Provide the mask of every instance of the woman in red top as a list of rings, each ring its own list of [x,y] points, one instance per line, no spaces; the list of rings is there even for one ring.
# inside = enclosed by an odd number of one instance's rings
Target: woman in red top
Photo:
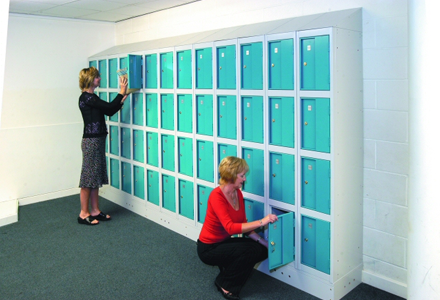
[[[239,299],[239,293],[252,271],[256,263],[263,261],[268,257],[267,241],[262,238],[253,230],[274,222],[278,219],[276,215],[270,214],[262,219],[248,223],[246,218],[243,195],[240,189],[246,180],[246,174],[249,168],[245,160],[240,158],[229,156],[222,160],[219,167],[220,179],[220,185],[212,191],[209,197],[206,217],[197,244],[198,255],[202,262],[219,267],[220,272],[214,282],[218,289],[226,299]],[[230,238],[235,234],[244,234],[248,237]]]

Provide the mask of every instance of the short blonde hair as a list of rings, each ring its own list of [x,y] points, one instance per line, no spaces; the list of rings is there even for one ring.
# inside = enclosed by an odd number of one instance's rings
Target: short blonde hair
[[[79,74],[79,86],[81,90],[88,89],[92,84],[95,78],[101,77],[99,72],[95,67],[91,66],[92,67],[82,69]]]
[[[247,163],[244,159],[232,156],[228,156],[228,157],[223,158],[219,165],[220,183],[221,184],[233,183],[236,179],[238,174],[242,172],[246,173],[249,171],[249,167]]]

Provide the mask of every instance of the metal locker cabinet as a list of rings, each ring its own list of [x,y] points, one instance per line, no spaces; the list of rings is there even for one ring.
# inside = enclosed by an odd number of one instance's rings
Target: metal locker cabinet
[[[246,175],[247,179],[243,185],[243,191],[264,197],[264,150],[247,148],[242,147],[242,158],[245,159],[249,167],[249,171]]]
[[[228,156],[237,156],[237,147],[236,145],[222,144],[219,143],[218,146],[218,164],[216,165],[219,165],[223,158],[227,157]]]
[[[228,45],[230,46],[217,47],[217,89],[236,89],[236,49],[235,45]]]
[[[196,105],[197,122],[196,126],[197,128],[196,133],[206,135],[213,136],[213,95],[196,95]]]
[[[213,142],[207,141],[197,140],[197,178],[210,182],[214,182],[214,163],[213,146]]]
[[[99,60],[98,64],[99,66],[99,72],[101,77],[100,86],[98,87],[103,88],[107,88],[108,75],[107,70],[107,60],[103,59],[104,60]]]
[[[218,114],[217,121],[218,119],[218,137],[233,139],[235,140],[237,137],[237,122],[236,109],[237,111],[236,104],[236,96],[232,95],[226,96],[218,96],[217,104],[218,108],[217,110]]]
[[[121,127],[121,156],[128,159],[131,159],[131,137],[130,128]]]
[[[190,138],[178,137],[178,172],[185,175],[192,176],[193,176],[193,146],[192,139]]]
[[[302,215],[301,256],[301,263],[325,273],[330,274],[330,223],[322,220],[309,217]]]
[[[109,120],[113,122],[118,122],[119,120],[119,112],[118,112],[113,115],[114,116],[109,117]],[[115,92],[110,92],[109,95],[109,102],[113,101],[116,97],[119,94]]]
[[[310,209],[327,214],[330,214],[330,178],[331,174],[330,165],[330,161],[319,159],[304,157],[301,160],[302,167],[301,176],[302,174],[301,187],[301,206]]]
[[[272,199],[295,205],[295,159],[294,155],[271,152],[269,154],[270,169],[269,192],[269,197]]]
[[[148,185],[147,192],[147,201],[156,205],[159,206],[160,197],[159,194],[159,173],[155,171],[151,170],[147,170],[147,187]]]
[[[197,204],[198,210],[198,214],[197,221],[204,224],[209,196],[213,189],[210,187],[205,186],[201,185],[197,185],[197,192],[198,206]]]
[[[162,94],[160,95],[161,99],[161,128],[163,129],[174,130],[174,95],[172,94]]]
[[[177,88],[182,89],[191,89],[192,87],[192,61],[191,50],[186,50],[182,51],[179,51],[176,53],[177,57]]]
[[[133,160],[143,163],[144,163],[144,133],[142,130],[138,130],[134,129],[133,132]]]
[[[97,65],[97,61],[95,60],[91,61],[89,61],[89,67],[93,67],[92,66],[96,68],[98,68]]]
[[[244,89],[261,90],[263,87],[263,51],[262,42],[255,42],[257,43],[245,44],[241,45],[241,88]]]
[[[264,138],[263,133],[263,96],[243,96],[241,100],[242,100],[242,140],[247,141],[259,143],[263,143]]]
[[[202,49],[196,49],[195,51],[196,61],[195,59],[196,67],[195,65],[196,70],[195,72],[196,76],[195,87],[198,89],[212,89],[212,79],[213,75],[212,68],[212,48],[204,48]]]
[[[308,37],[300,39],[300,49],[301,53],[300,56],[301,64],[300,68],[301,86],[301,90],[330,90],[330,54],[329,35],[324,35],[322,36]]]
[[[162,174],[162,207],[173,212],[176,212],[176,208],[175,189],[175,179],[173,176],[165,175],[167,174]]]
[[[286,40],[272,41],[268,43],[268,88],[271,90],[294,90],[294,46],[293,39],[284,39]]]
[[[153,89],[157,88],[157,54],[150,54],[145,56],[145,87],[148,89]]]
[[[184,216],[190,219],[194,220],[194,186],[193,182],[179,179],[179,211],[180,215]]]
[[[174,164],[175,166],[174,159],[175,161],[174,152],[174,136],[172,135],[162,135],[161,138],[162,160],[161,167],[165,169],[170,171],[174,171]]]
[[[98,94],[100,99],[104,101],[108,102],[107,92],[99,92]],[[105,120],[108,120],[109,118],[106,114],[105,116]]]
[[[192,126],[193,122],[192,111],[192,95],[190,94],[187,94],[183,95],[177,95],[177,108],[178,112],[177,119],[178,117],[177,124],[177,130],[181,132],[193,133],[192,132]]]
[[[264,203],[254,200],[244,198],[245,211],[247,220],[247,222],[251,222],[256,220],[260,220],[265,217],[264,216]]]
[[[131,115],[130,102],[129,97],[131,97],[131,94],[124,102],[120,111],[120,119],[121,123],[127,124],[131,124]]]
[[[173,52],[168,52],[166,53],[161,53],[160,56],[160,88],[172,89],[173,87]]]
[[[158,133],[154,132],[146,132],[147,160],[147,164],[157,167],[158,167],[159,148],[158,147]]]
[[[295,118],[294,111],[294,97],[269,97],[269,144],[274,145],[288,147],[294,148],[294,145],[295,136],[294,131]]]
[[[158,128],[158,107],[157,94],[146,94],[146,126],[156,128]]]
[[[144,118],[144,113],[143,94],[141,93],[133,93],[132,96],[132,106],[133,124],[136,125],[143,126]]]
[[[128,72],[127,70],[128,78],[128,89],[141,89],[142,87],[142,56],[140,55],[135,55],[129,54],[128,57]]]
[[[306,98],[301,100],[301,110],[302,115],[301,133],[301,149],[316,151],[330,153],[330,99],[326,98],[318,98],[312,99]]]
[[[120,179],[119,164],[119,160],[118,160],[111,158],[110,159],[110,185],[115,188],[118,189],[120,188]]]
[[[136,166],[133,166],[133,170],[134,190],[134,194],[135,196],[144,200],[145,198],[145,185],[144,172],[144,168],[139,166],[134,165]]]
[[[132,190],[131,183],[131,164],[130,164],[126,162],[121,162],[121,172],[122,186],[122,190],[127,193],[131,194],[131,188]]]
[[[118,80],[117,67],[118,69],[117,63],[117,59],[115,58],[113,58],[108,60],[108,64],[109,82],[109,88],[118,88]]]
[[[269,270],[274,269],[294,261],[295,256],[294,239],[295,235],[294,231],[295,227],[295,221],[294,214],[295,213],[291,212],[280,214],[282,212],[274,208],[272,213],[278,214],[278,221],[268,224],[268,254]]]
[[[119,128],[116,126],[110,126],[110,153],[114,155],[119,156],[119,134],[118,136]]]

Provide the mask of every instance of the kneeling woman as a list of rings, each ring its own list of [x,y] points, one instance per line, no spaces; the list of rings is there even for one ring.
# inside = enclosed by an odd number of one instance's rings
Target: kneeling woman
[[[273,223],[278,219],[276,215],[270,214],[262,219],[247,223],[243,195],[241,189],[246,179],[245,174],[250,170],[245,160],[240,158],[230,156],[223,159],[219,165],[220,181],[220,186],[214,189],[209,196],[206,217],[198,241],[197,251],[202,262],[219,267],[220,271],[214,283],[225,298],[230,299],[239,299],[239,293],[252,271],[256,263],[263,261],[268,257],[267,241],[261,238],[254,230],[269,223]],[[244,234],[248,237],[231,238],[231,235]]]

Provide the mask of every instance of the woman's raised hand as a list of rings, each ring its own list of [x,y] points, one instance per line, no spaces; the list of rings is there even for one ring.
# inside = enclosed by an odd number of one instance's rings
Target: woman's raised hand
[[[124,76],[120,76],[119,79],[120,90],[120,94],[125,95],[127,91],[128,81],[128,79]]]

